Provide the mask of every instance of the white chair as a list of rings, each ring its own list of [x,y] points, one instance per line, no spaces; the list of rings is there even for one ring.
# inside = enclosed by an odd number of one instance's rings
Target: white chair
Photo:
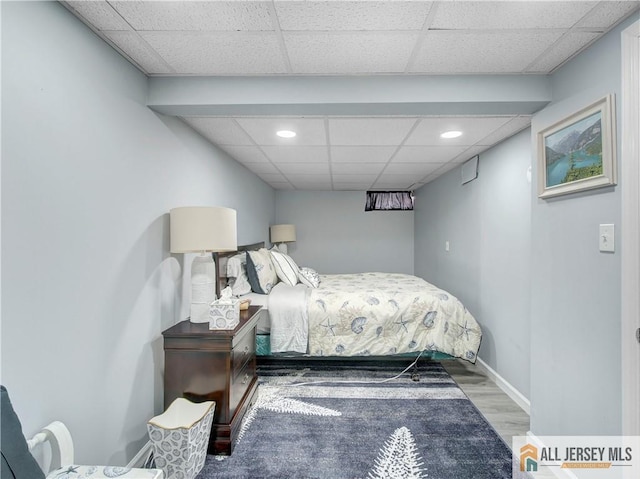
[[[74,451],[72,437],[67,427],[61,421],[55,421],[44,428],[31,439],[26,441],[30,452],[34,450],[38,445],[48,442],[51,448],[51,463],[48,471],[44,471],[47,479],[60,479],[64,478],[89,479],[118,478],[127,479],[164,479],[164,471],[157,469],[151,469],[129,468],[117,466],[78,465],[74,464]]]
[[[47,472],[46,479],[94,479],[111,478],[134,479],[164,479],[164,473],[157,469],[142,469],[108,466],[80,466],[74,464],[74,453],[73,442],[69,430],[62,422],[56,421],[44,428],[31,439],[26,441],[20,421],[11,403],[8,392],[4,386],[0,385],[0,478],[5,479],[44,479]],[[49,471],[43,471],[32,454],[33,449],[46,442],[50,443],[51,449],[51,458]]]

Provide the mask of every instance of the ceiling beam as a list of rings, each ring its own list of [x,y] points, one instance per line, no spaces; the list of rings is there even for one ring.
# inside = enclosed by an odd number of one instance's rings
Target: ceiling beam
[[[153,110],[166,115],[183,116],[283,115],[355,115],[506,115],[535,113],[551,101],[550,79],[543,75],[442,75],[432,76],[410,75],[401,76],[381,75],[377,76],[323,76],[211,77],[150,77],[147,105]]]

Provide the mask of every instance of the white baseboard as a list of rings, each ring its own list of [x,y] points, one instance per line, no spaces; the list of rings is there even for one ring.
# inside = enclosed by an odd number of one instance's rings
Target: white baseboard
[[[151,441],[148,441],[125,467],[130,468],[142,468],[144,465],[152,450],[152,445]]]
[[[530,416],[530,401],[521,393],[480,358],[478,357],[476,361],[476,365],[485,372],[486,375],[517,404]]]

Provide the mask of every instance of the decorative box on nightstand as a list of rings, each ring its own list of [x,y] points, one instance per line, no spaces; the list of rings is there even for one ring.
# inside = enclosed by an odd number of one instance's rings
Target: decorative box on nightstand
[[[165,357],[164,400],[166,409],[177,397],[184,397],[193,401],[215,401],[216,404],[208,450],[209,454],[231,454],[236,441],[242,419],[248,408],[253,403],[257,387],[256,358],[255,351],[256,337],[256,326],[261,314],[261,306],[252,306],[240,312],[240,321],[234,330],[209,330],[208,323],[192,323],[187,320],[181,322],[163,332]]]

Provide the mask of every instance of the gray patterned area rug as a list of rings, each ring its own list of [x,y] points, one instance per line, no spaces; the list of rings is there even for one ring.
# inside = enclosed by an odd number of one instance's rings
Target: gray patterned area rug
[[[398,374],[408,363],[384,364],[332,362],[327,364],[275,363],[259,367],[259,395],[254,407],[245,416],[239,440],[231,456],[209,456],[197,479],[230,478],[350,478],[500,479],[512,477],[512,455],[509,448],[482,416],[440,364],[436,362],[419,362],[420,382],[411,380],[411,370],[391,381],[379,382]]]

